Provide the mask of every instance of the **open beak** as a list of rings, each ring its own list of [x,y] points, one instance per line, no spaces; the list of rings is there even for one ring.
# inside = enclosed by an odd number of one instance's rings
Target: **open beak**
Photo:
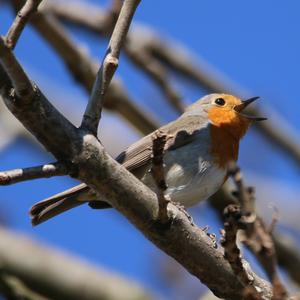
[[[258,97],[252,97],[252,98],[242,101],[242,103],[234,107],[234,110],[244,117],[250,120],[255,121],[262,121],[267,120],[267,118],[261,117],[250,116],[245,114],[241,113],[247,106],[258,99],[260,98]]]

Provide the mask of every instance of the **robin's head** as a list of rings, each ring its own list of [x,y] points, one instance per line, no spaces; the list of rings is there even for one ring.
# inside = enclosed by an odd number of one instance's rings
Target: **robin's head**
[[[207,117],[214,126],[222,128],[228,130],[238,138],[241,138],[246,132],[250,124],[254,121],[258,121],[267,120],[264,118],[248,115],[243,112],[246,107],[251,103],[258,99],[260,97],[254,97],[244,101],[232,95],[226,94],[211,94],[204,97],[192,105],[187,109],[190,111],[197,110],[199,109],[207,113]]]

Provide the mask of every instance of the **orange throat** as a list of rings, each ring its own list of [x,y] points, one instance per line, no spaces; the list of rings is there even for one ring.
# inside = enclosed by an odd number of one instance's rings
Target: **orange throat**
[[[211,153],[216,159],[217,164],[222,168],[227,168],[228,162],[232,160],[236,161],[238,159],[239,143],[240,139],[244,136],[250,124],[250,121],[243,117],[238,115],[236,112],[231,109],[222,109],[215,107],[208,112],[208,116],[212,124],[210,132],[212,145]]]

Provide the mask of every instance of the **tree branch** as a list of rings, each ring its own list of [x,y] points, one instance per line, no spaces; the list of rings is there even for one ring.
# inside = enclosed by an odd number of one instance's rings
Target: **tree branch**
[[[113,300],[144,300],[152,298],[149,293],[141,289],[136,283],[123,279],[116,275],[87,264],[69,255],[64,254],[52,249],[41,246],[22,235],[16,234],[0,227],[0,271],[10,276],[17,278],[29,288],[44,296],[48,299],[96,300],[102,299]]]
[[[55,176],[60,176],[67,175],[65,166],[61,163],[50,163],[52,164],[47,164],[39,166],[26,168],[22,169],[17,169],[6,171],[4,171],[0,172],[0,185],[8,185],[13,184],[24,181],[36,179],[41,178],[47,178]]]
[[[241,218],[242,216],[240,207],[236,205],[229,205],[224,212],[225,221],[224,226],[224,231],[221,243],[225,250],[224,255],[229,262],[234,272],[243,285],[245,286],[243,294],[243,299],[247,300],[253,300],[255,299],[260,300],[262,299],[252,284],[252,280],[247,273],[244,267],[242,258],[241,257],[240,250],[237,245],[237,233],[241,226]]]
[[[166,188],[167,190],[167,185],[165,180],[164,167],[163,154],[164,156],[164,148],[167,141],[167,135],[157,130],[154,135],[152,145],[153,143],[152,152],[153,150],[152,159],[152,166],[151,170],[153,178],[156,184],[158,190],[157,195],[159,203],[159,211],[158,220],[163,224],[167,224],[169,220],[168,212],[167,207],[170,201],[165,194]]]
[[[158,86],[165,95],[169,103],[177,112],[181,113],[184,111],[185,107],[181,97],[179,96],[177,91],[173,88],[167,77],[167,71],[161,63],[156,59],[152,55],[145,46],[144,39],[136,36],[134,33],[129,33],[124,48],[126,54],[133,63],[144,71]],[[71,5],[58,3],[57,5],[52,3],[47,4],[44,11],[48,11],[58,17],[63,19],[67,19],[75,24],[82,25],[93,31],[106,37],[109,37],[111,29],[108,25],[113,23],[113,20],[107,21],[111,15],[110,13],[106,13],[97,7],[96,11],[91,15],[93,9],[75,2]],[[87,12],[90,18],[84,18]]]
[[[19,75],[15,69],[12,73],[11,66],[3,63],[8,55],[11,60],[11,65],[19,68],[20,66],[10,49],[5,46],[2,38],[0,38],[0,66],[3,65],[0,69],[0,92],[5,104],[8,108],[21,122],[46,148],[46,149],[59,159],[57,160],[67,162],[71,167],[72,163],[67,161],[71,153],[74,153],[74,149],[71,142],[75,136],[77,131],[74,125],[69,122],[66,118],[55,109],[36,86],[33,90],[33,96],[31,96],[31,101],[25,101],[13,92],[15,87],[14,84],[18,83]],[[24,71],[23,73],[24,80],[30,82]],[[66,148],[61,147],[64,143]]]
[[[285,269],[296,283],[300,284],[300,272],[299,274],[300,266],[300,257],[299,250],[297,247],[296,243],[290,238],[285,235],[284,235],[277,233],[273,233],[273,238],[279,265]]]
[[[105,198],[114,207],[124,215],[149,239],[161,249],[174,258],[192,274],[198,278],[220,297],[234,299],[240,299],[244,287],[238,282],[228,263],[224,258],[220,249],[215,249],[215,245],[205,232],[193,225],[184,213],[171,203],[167,206],[171,216],[174,216],[170,226],[164,229],[155,226],[159,210],[157,195],[109,156],[97,138],[92,134],[82,129],[77,129],[68,122],[47,100],[37,89],[34,104],[26,105],[21,101],[17,101],[9,93],[11,83],[0,67],[0,92],[10,110],[39,140],[42,144],[54,154],[58,160],[69,161],[72,168],[71,175],[86,183]],[[271,299],[272,292],[269,284],[260,278],[248,268],[247,273],[254,278],[253,285],[259,288],[265,299]]]
[[[3,37],[0,37],[0,58],[1,56],[0,62],[3,67],[6,71],[8,75],[11,79],[13,83],[14,89],[10,92],[14,93],[25,102],[28,102],[32,100],[34,94],[34,90],[32,85],[26,74],[21,66],[15,58],[13,53],[11,52],[7,46]]]
[[[265,270],[273,285],[273,300],[280,300],[287,299],[287,292],[280,280],[277,270],[277,264],[276,253],[272,237],[270,232],[262,219],[256,216],[254,202],[255,201],[253,188],[245,188],[240,170],[234,162],[229,163],[229,174],[233,179],[237,189],[236,195],[241,205],[241,213],[242,215],[240,219],[244,226],[245,237],[243,240],[244,243],[257,258]]]
[[[87,129],[96,135],[99,122],[101,117],[101,113],[106,92],[117,67],[121,48],[125,39],[132,19],[140,0],[124,0],[119,17],[114,28],[108,47],[107,51],[101,65],[94,83],[92,93],[83,118],[81,127]]]
[[[1,295],[6,298],[4,299],[15,300],[47,300],[45,297],[35,292],[30,289],[22,282],[17,278],[11,275],[6,273],[1,267],[0,269],[0,295]]]
[[[219,72],[209,72],[205,63],[194,58],[188,51],[178,47],[173,43],[167,43],[160,38],[156,33],[148,29],[144,30],[136,26],[134,31],[129,33],[129,39],[133,46],[138,48],[142,47],[148,49],[155,58],[158,59],[173,70],[185,76],[198,85],[205,88],[208,92],[213,91],[230,91],[234,90],[239,94],[241,94],[238,88],[228,88],[233,85],[229,84],[217,74]],[[57,3],[53,4],[47,5],[46,10],[52,12],[62,20],[67,21],[106,36],[110,33],[105,24],[105,12],[99,7],[83,5],[83,2],[76,2],[71,5],[67,3]],[[266,138],[270,137],[270,141],[292,155],[288,156],[294,158],[297,163],[300,164],[300,149],[295,142],[296,139],[291,137],[270,122],[259,123],[262,132]],[[284,267],[299,284],[300,280],[292,261],[296,262],[300,261],[296,248],[290,246],[290,242],[288,245],[281,243],[279,239],[275,235],[275,247],[280,259],[279,260],[280,265]],[[220,192],[213,196],[214,203],[217,210],[223,212],[224,207],[233,200],[224,187]],[[292,255],[289,263],[282,258],[287,256],[282,253],[289,253]],[[89,14],[89,18],[85,17]]]
[[[16,17],[5,38],[6,46],[11,49],[15,49],[14,48],[21,34],[27,23],[31,17],[37,10],[38,7],[42,0],[27,0],[21,10],[18,12]]]
[[[273,236],[274,244],[279,265],[283,268],[298,285],[300,284],[300,275],[298,271],[300,268],[300,256],[297,247],[293,241],[285,235],[276,233],[271,236]],[[231,204],[238,204],[237,198],[233,197],[228,185],[224,184],[226,185],[221,189],[208,200],[210,204],[218,213],[219,217],[223,222],[223,212],[226,207]]]
[[[75,80],[85,88],[87,92],[91,92],[94,80],[96,77],[98,68],[98,64],[89,57],[88,53],[75,44],[64,28],[55,17],[41,12],[35,15],[32,19],[32,24],[40,34],[60,56],[69,70]],[[138,130],[144,134],[147,134],[159,127],[159,123],[148,113],[139,108],[129,96],[122,84],[119,80],[113,79],[109,87],[106,95],[107,101],[104,102],[104,107],[119,113]]]

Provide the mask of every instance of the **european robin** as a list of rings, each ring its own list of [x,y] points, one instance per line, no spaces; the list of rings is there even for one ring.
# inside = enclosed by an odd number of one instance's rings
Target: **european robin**
[[[163,158],[165,167],[165,179],[168,187],[165,192],[173,202],[177,202],[186,207],[191,206],[210,197],[220,188],[226,179],[227,175],[228,161],[237,161],[240,140],[245,134],[250,124],[254,121],[260,121],[266,119],[244,114],[243,110],[259,97],[252,98],[244,101],[234,96],[226,94],[211,94],[202,98],[187,108],[185,112],[176,120],[160,128],[161,132],[165,133],[169,138],[166,144]],[[69,209],[87,202],[93,207],[98,208],[110,207],[110,205],[97,197],[96,193],[85,184],[81,184],[35,204],[30,211],[33,226],[39,224]],[[151,189],[156,190],[156,186],[150,171],[152,150],[153,132],[132,145],[115,159],[124,166]]]

